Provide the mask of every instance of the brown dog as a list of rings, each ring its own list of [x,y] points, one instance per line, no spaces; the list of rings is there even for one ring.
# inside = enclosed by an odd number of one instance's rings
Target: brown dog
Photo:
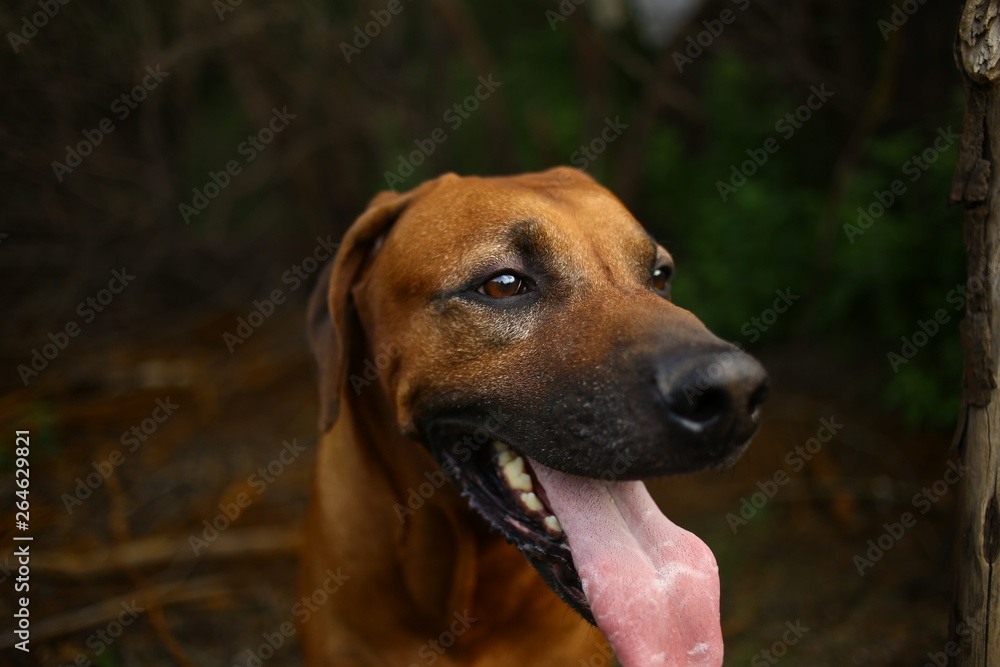
[[[717,566],[707,546],[660,514],[639,478],[727,465],[739,456],[757,426],[767,379],[758,362],[715,337],[690,313],[670,303],[672,261],[612,194],[578,171],[561,167],[543,173],[501,178],[443,176],[404,194],[381,193],[349,230],[310,304],[310,338],[320,366],[321,438],[312,508],[306,525],[302,593],[317,603],[303,625],[302,646],[309,665],[407,667],[412,665],[515,666],[606,664],[607,644],[580,616],[601,628],[624,667],[722,664]],[[341,588],[323,596],[335,572]]]

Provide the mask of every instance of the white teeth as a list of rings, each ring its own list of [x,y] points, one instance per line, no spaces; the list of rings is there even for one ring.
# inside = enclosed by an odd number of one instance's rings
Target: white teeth
[[[508,485],[512,490],[521,492],[519,496],[520,502],[527,510],[544,514],[543,522],[547,530],[554,535],[558,536],[562,534],[563,530],[559,521],[555,516],[547,514],[545,506],[540,499],[533,491],[533,484],[531,476],[525,469],[526,468],[524,459],[502,441],[494,440],[492,444],[497,456],[496,460]]]
[[[524,470],[525,466],[523,458],[519,456],[516,456],[502,465],[502,470],[508,484],[513,490],[529,492],[534,490],[531,478]]]
[[[515,455],[506,444],[499,441],[493,441],[493,446],[498,455],[497,461],[499,466],[503,467],[515,457]]]
[[[536,494],[532,492],[520,494],[520,499],[522,503],[527,509],[535,511],[540,511],[544,509],[544,506]]]

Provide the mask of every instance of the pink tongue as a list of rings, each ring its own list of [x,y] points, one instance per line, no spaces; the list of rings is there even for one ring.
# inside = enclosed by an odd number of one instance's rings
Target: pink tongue
[[[642,481],[608,482],[567,475],[531,461],[531,465],[552,509],[564,529],[584,591],[596,621],[624,667],[722,665],[723,646],[720,622],[720,587],[717,564],[711,551],[699,538],[672,523],[659,510]]]

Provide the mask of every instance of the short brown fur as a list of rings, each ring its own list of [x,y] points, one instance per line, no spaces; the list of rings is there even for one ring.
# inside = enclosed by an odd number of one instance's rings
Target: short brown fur
[[[698,339],[710,336],[694,316],[650,292],[645,282],[652,264],[671,261],[613,195],[582,173],[562,168],[538,174],[490,179],[444,176],[403,194],[383,193],[346,233],[328,281],[320,284],[310,309],[311,339],[320,364],[321,430],[313,501],[306,524],[301,594],[310,596],[337,569],[349,579],[303,626],[302,645],[308,665],[385,666],[427,665],[431,643],[448,631],[456,612],[476,619],[434,663],[441,666],[512,667],[577,664],[608,652],[602,635],[563,603],[515,548],[491,530],[449,483],[442,483],[420,507],[400,518],[399,508],[439,470],[425,447],[418,443],[420,415],[440,397],[518,392],[525,402],[546,400],[545,382],[594,366],[637,332],[660,330],[666,316],[671,336]],[[519,244],[544,257],[560,288],[515,318],[444,296],[493,263],[503,263]],[[372,386],[361,386],[359,359],[385,362]]]

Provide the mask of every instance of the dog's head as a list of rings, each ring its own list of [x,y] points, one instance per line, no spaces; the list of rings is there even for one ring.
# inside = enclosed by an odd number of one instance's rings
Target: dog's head
[[[694,315],[670,302],[673,261],[611,193],[577,170],[559,168],[542,173],[500,178],[443,176],[404,194],[382,193],[345,236],[329,280],[311,306],[312,338],[321,366],[322,426],[335,422],[341,393],[362,360],[378,361],[378,391],[388,399],[400,430],[427,446],[473,506],[520,548],[558,594],[608,633],[601,616],[606,605],[595,601],[595,578],[614,564],[600,564],[581,570],[581,559],[601,559],[600,546],[586,546],[587,539],[617,530],[614,517],[589,525],[604,509],[577,506],[595,494],[619,503],[617,513],[650,512],[650,502],[628,480],[728,465],[738,458],[757,427],[767,385],[764,371],[755,360],[711,334]],[[646,516],[624,519],[668,542],[675,537],[641,525]]]

